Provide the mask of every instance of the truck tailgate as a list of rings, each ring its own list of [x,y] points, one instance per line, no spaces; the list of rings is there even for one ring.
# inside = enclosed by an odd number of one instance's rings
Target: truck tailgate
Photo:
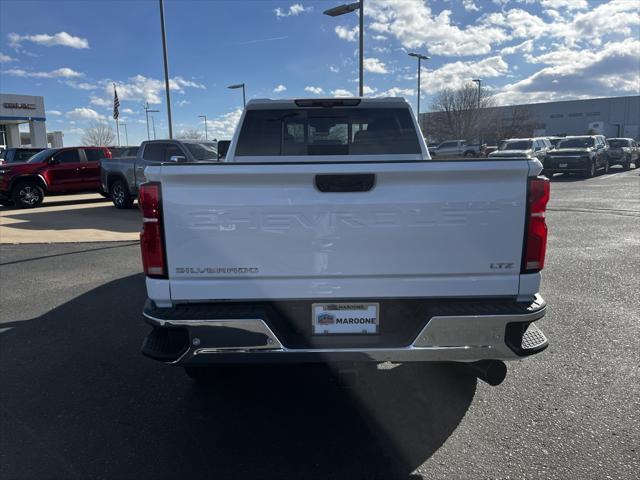
[[[357,163],[167,165],[147,168],[148,179],[161,181],[167,260],[172,300],[271,299],[359,298],[515,296],[518,292],[525,218],[528,165],[526,160],[484,161]],[[372,174],[376,181],[369,191],[323,192],[316,187],[316,175],[343,175]]]

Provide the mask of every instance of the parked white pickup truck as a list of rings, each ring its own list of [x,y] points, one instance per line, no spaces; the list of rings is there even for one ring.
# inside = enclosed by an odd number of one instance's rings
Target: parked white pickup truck
[[[372,361],[465,361],[479,377],[493,384],[501,383],[507,370],[501,360],[513,360],[542,351],[549,343],[533,322],[545,316],[545,303],[538,294],[546,247],[545,207],[549,196],[549,180],[538,176],[542,168],[539,160],[523,158],[469,161],[431,160],[408,103],[403,99],[252,100],[247,105],[224,162],[150,166],[146,170],[148,182],[139,188],[143,222],[141,245],[148,295],[143,315],[152,328],[143,345],[143,354],[170,364],[184,366],[189,375],[200,379],[215,367],[241,363]]]

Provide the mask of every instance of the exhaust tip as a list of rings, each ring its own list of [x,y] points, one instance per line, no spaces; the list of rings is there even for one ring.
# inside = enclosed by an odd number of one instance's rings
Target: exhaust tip
[[[492,386],[499,386],[504,380],[506,378],[507,370],[506,364],[502,361],[496,360],[484,360],[465,364],[465,365],[479,379]]]

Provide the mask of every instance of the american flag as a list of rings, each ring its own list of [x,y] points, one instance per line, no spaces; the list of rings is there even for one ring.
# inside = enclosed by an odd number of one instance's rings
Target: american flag
[[[119,117],[119,108],[120,104],[117,93],[116,88],[114,83],[114,92],[113,113],[113,117],[116,121]]]

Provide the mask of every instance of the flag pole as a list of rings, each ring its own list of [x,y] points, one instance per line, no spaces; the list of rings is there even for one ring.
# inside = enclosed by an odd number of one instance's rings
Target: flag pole
[[[117,142],[119,147],[121,146],[120,142],[119,129],[119,100],[117,96],[116,85],[114,81],[113,85],[114,89],[114,107],[113,116],[115,120],[116,126],[117,138]]]

